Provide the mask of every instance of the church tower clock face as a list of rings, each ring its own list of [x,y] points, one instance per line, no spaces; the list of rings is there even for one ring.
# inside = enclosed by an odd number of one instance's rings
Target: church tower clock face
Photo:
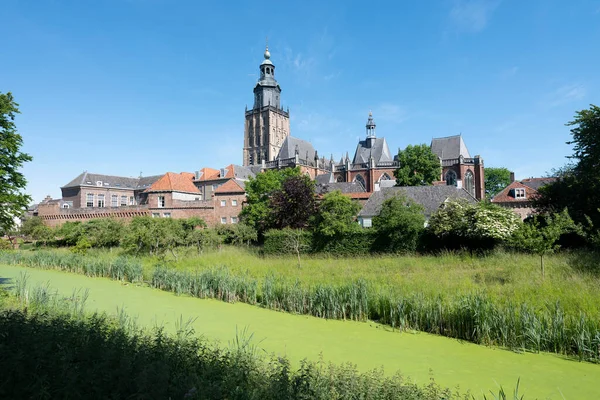
[[[290,135],[290,129],[289,112],[283,110],[280,104],[280,97],[281,89],[275,78],[275,66],[270,59],[271,55],[267,46],[264,53],[264,59],[260,66],[260,77],[254,89],[254,104],[252,110],[246,110],[245,117],[246,121],[244,135],[243,165],[256,165],[266,162],[275,160],[286,137]]]

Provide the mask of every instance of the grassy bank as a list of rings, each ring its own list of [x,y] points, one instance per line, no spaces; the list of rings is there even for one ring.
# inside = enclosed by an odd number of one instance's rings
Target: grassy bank
[[[576,356],[581,360],[598,361],[600,357],[600,293],[597,277],[578,265],[573,255],[560,255],[548,258],[546,278],[542,279],[538,269],[538,258],[501,252],[485,257],[448,254],[437,257],[392,257],[341,259],[307,258],[300,269],[291,258],[261,258],[251,252],[232,247],[220,252],[206,254],[201,257],[180,257],[178,262],[153,266],[157,261],[150,258],[140,260],[124,259],[116,253],[98,253],[94,256],[78,257],[65,252],[35,252],[5,253],[0,256],[0,261],[51,268],[58,267],[95,276],[96,271],[103,271],[109,277],[128,275],[112,272],[124,270],[138,271],[134,278],[139,280],[140,262],[144,263],[144,275],[154,287],[202,298],[215,298],[229,302],[238,301],[260,305],[266,308],[333,319],[375,320],[398,329],[418,330],[488,345],[495,345],[519,350],[546,351]]]
[[[549,354],[515,353],[423,333],[393,331],[388,327],[370,322],[338,321],[277,312],[241,303],[234,304],[213,300],[200,300],[187,296],[176,296],[171,293],[150,288],[101,278],[92,278],[59,271],[0,265],[0,275],[8,286],[14,286],[14,281],[23,272],[29,273],[31,285],[48,285],[62,296],[71,297],[74,288],[89,289],[86,310],[118,314],[122,309],[141,327],[152,329],[156,326],[163,327],[166,334],[175,335],[182,325],[179,321],[191,321],[189,327],[195,329],[195,335],[211,340],[218,340],[222,349],[241,331],[252,332],[260,354],[289,358],[291,370],[299,370],[302,360],[332,362],[338,365],[350,362],[361,372],[384,368],[384,374],[389,377],[398,369],[411,382],[426,385],[432,375],[441,386],[455,388],[458,384],[464,393],[468,388],[479,399],[491,389],[497,391],[498,385],[513,388],[519,378],[521,391],[527,398],[554,399],[597,398],[600,394],[597,385],[598,365],[567,360],[560,356]]]

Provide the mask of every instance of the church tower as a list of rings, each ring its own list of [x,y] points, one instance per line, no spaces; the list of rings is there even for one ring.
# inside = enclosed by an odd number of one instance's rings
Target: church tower
[[[245,116],[243,162],[244,166],[260,164],[264,161],[271,161],[276,158],[285,139],[290,134],[289,111],[284,111],[280,104],[281,89],[275,78],[275,66],[270,60],[270,53],[267,46],[264,55],[264,60],[260,66],[260,78],[254,89],[254,104],[251,110],[246,109]]]

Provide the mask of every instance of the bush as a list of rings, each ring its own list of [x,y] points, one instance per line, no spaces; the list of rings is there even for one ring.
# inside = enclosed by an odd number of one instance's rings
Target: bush
[[[313,247],[313,236],[311,232],[302,230],[287,229],[277,230],[273,229],[266,232],[265,235],[263,250],[264,254],[273,255],[297,255],[298,251],[301,254],[306,254],[310,252]]]
[[[475,205],[462,200],[448,201],[442,208],[432,215],[429,221],[427,231],[437,239],[437,248],[457,249],[486,250],[492,249],[509,239],[521,224],[519,217],[510,210],[490,203],[480,202]]]
[[[378,246],[378,234],[375,230],[369,229],[365,229],[340,235],[329,237],[317,236],[313,242],[313,246],[312,251],[325,253],[337,256],[349,256],[366,255],[372,252],[376,252],[381,250]]]

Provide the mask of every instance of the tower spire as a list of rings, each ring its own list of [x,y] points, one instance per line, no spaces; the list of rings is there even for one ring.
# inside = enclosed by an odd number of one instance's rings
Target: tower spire
[[[369,111],[369,115],[366,127],[367,138],[375,138],[376,136],[375,131],[376,125],[373,119],[372,113],[373,112]]]

